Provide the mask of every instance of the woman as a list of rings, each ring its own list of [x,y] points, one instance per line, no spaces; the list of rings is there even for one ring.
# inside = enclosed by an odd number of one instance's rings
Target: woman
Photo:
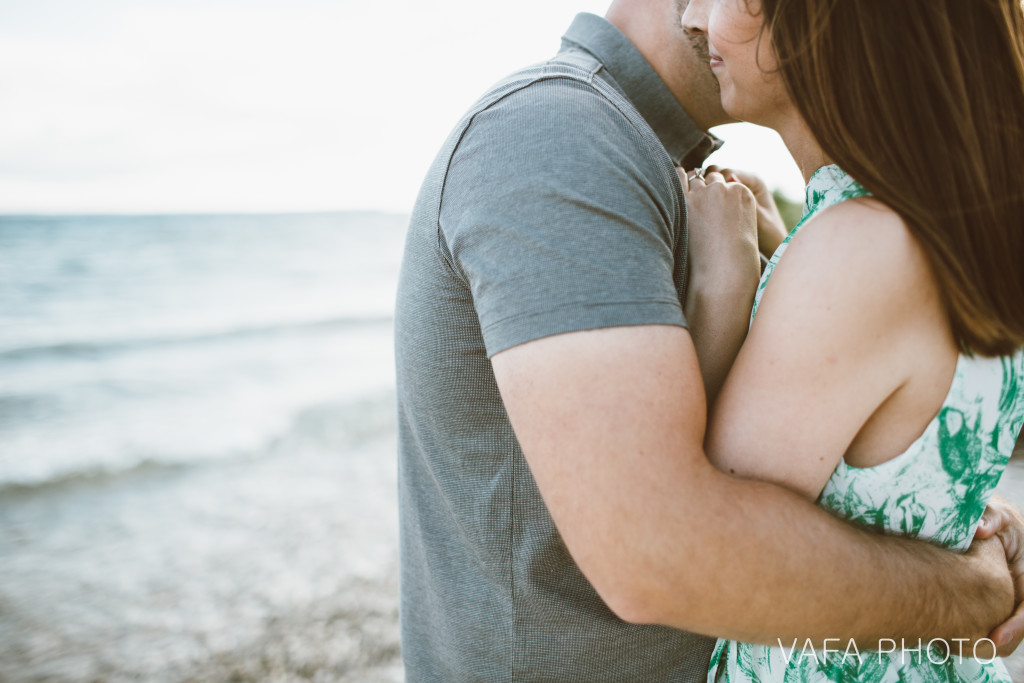
[[[756,292],[751,328],[715,404],[708,431],[708,454],[722,470],[784,484],[842,516],[879,530],[919,537],[954,549],[965,550],[1010,455],[1024,419],[1024,63],[1024,11],[1019,0],[692,0],[682,20],[689,32],[707,32],[712,70],[720,82],[723,105],[730,116],[777,129],[808,182],[806,217],[776,251]],[[1010,680],[1002,664],[926,648],[918,655],[863,653],[816,653],[720,640],[708,680],[895,680]],[[689,173],[684,182],[689,198],[699,207],[727,176]],[[731,227],[706,224],[696,229],[722,230]]]

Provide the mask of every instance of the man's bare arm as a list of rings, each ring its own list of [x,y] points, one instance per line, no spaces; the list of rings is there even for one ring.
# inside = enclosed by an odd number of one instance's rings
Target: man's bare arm
[[[968,555],[959,556],[921,542],[873,535],[841,522],[800,496],[770,484],[733,478],[714,469],[703,454],[705,406],[697,360],[687,330],[669,326],[642,326],[571,333],[542,339],[504,351],[491,360],[514,429],[550,512],[573,557],[606,602],[621,618],[638,623],[657,623],[740,640],[773,644],[776,638],[854,638],[869,643],[883,637],[983,637],[1013,609],[1013,588],[1001,545],[993,539],[977,544]]]

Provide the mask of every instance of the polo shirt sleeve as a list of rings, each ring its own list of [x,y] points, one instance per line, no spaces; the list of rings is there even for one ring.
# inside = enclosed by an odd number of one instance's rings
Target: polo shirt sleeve
[[[548,78],[518,89],[476,115],[467,127],[448,168],[439,217],[439,241],[452,268],[470,287],[488,357],[508,348],[546,336],[596,328],[648,324],[686,325],[673,277],[680,207],[669,158],[611,102],[587,83],[568,78]]]

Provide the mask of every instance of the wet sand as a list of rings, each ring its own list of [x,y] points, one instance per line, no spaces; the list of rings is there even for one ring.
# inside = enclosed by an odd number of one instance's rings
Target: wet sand
[[[363,579],[351,582],[331,598],[265,620],[259,636],[239,648],[214,654],[209,661],[198,667],[191,666],[167,678],[173,680],[256,682],[269,681],[337,681],[347,683],[398,683],[403,680],[398,630],[397,573],[392,569],[378,579]]]
[[[286,455],[176,470],[160,468],[38,491],[7,491],[0,499],[0,681],[157,681],[331,681],[393,683],[402,680],[397,622],[397,511],[395,484],[394,436],[357,444],[333,454],[291,443]]]

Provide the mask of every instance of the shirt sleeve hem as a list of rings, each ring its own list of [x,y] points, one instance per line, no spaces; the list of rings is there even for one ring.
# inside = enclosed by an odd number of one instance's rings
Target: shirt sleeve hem
[[[640,302],[590,303],[567,305],[543,312],[503,319],[488,326],[482,331],[488,358],[507,349],[541,338],[572,332],[614,327],[656,324],[670,325],[689,328],[678,301],[642,301]]]

